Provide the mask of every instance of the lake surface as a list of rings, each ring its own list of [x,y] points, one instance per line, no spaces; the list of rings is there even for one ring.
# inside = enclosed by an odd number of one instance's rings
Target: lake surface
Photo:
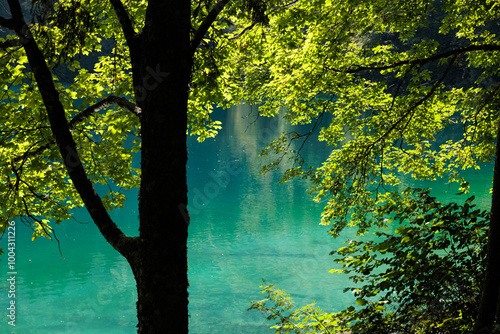
[[[278,185],[280,174],[258,175],[263,160],[257,157],[260,150],[286,126],[276,120],[256,119],[257,111],[243,105],[227,112],[218,111],[214,118],[223,121],[224,129],[217,138],[198,143],[195,138],[188,138],[189,148],[188,179],[191,220],[188,249],[190,289],[190,332],[196,334],[267,334],[274,333],[262,314],[256,311],[246,311],[251,301],[264,298],[258,290],[263,278],[290,293],[298,306],[315,301],[324,311],[338,311],[354,303],[352,295],[341,291],[351,283],[342,275],[328,273],[334,265],[328,253],[342,244],[343,240],[328,237],[328,227],[318,225],[323,204],[313,202],[306,192],[307,184],[300,180]],[[136,322],[136,301],[135,282],[128,264],[118,253],[107,244],[85,212],[81,210],[75,213],[77,220],[67,221],[56,228],[62,255],[56,242],[41,239],[31,242],[31,230],[20,223],[16,224],[16,327],[7,325],[8,286],[5,278],[0,285],[0,307],[3,311],[0,324],[0,333],[83,333],[87,334],[134,333]],[[471,172],[469,177],[476,204],[489,208],[492,169],[490,164],[484,170]],[[127,234],[136,236],[138,227],[136,193],[131,192],[125,209],[112,212],[114,219]],[[319,162],[327,156],[329,150],[321,144],[310,142],[303,153],[307,161]],[[422,185],[433,187],[432,194],[443,200],[455,199],[456,188],[438,183]],[[0,264],[1,276],[7,278],[7,257],[2,255]],[[345,231],[343,238],[355,238],[355,231]],[[0,243],[5,248],[5,236]]]

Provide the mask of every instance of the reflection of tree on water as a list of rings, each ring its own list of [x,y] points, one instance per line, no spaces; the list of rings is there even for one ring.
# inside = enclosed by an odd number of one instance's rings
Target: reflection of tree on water
[[[261,150],[285,130],[290,128],[282,119],[256,118],[256,108],[250,113],[250,107],[242,106],[225,111],[219,111],[217,116],[225,126],[216,138],[207,140],[199,146],[194,139],[190,146],[189,167],[190,171],[189,206],[191,217],[189,246],[190,272],[190,293],[191,323],[193,327],[220,332],[220,320],[215,324],[208,323],[207,319],[225,319],[230,315],[230,319],[223,322],[224,329],[231,324],[236,324],[227,331],[231,333],[266,333],[259,329],[270,327],[258,315],[246,311],[250,301],[260,297],[258,286],[264,278],[283,287],[301,301],[308,302],[313,299],[325,308],[340,307],[348,304],[350,296],[341,292],[346,284],[328,272],[333,265],[328,253],[336,247],[333,243],[340,247],[342,241],[329,238],[326,232],[329,228],[318,225],[324,203],[315,203],[306,193],[308,182],[299,179],[277,185],[284,168],[266,175],[259,175],[259,171],[266,160],[258,156]],[[305,158],[316,163],[323,161],[326,155],[323,146],[312,139],[304,150]],[[249,316],[263,326],[254,330],[249,324]],[[305,126],[303,133],[310,129]],[[326,290],[333,293],[325,294]],[[198,202],[204,205],[198,207]]]
[[[318,237],[311,239],[311,235],[300,237],[303,233],[304,225],[317,226],[320,220],[320,213],[323,205],[312,202],[312,197],[307,195],[308,181],[298,179],[282,184],[277,184],[284,171],[291,166],[285,159],[276,172],[265,174],[259,174],[261,167],[276,157],[259,157],[260,152],[285,131],[290,131],[291,127],[280,117],[269,118],[258,117],[256,108],[242,105],[232,109],[227,114],[224,130],[224,137],[228,159],[238,159],[244,169],[238,177],[237,218],[234,222],[236,231],[256,231],[260,235],[246,234],[237,236],[241,238],[253,238],[248,243],[254,245],[245,250],[250,258],[255,258],[254,265],[256,272],[265,272],[270,270],[258,258],[273,259],[273,279],[283,282],[289,282],[291,286],[305,286],[314,282],[312,275],[316,274],[327,273],[330,265],[328,259],[328,249],[331,243],[326,234],[326,230],[318,226]],[[325,156],[322,145],[312,141],[305,145],[303,152],[311,162],[321,161]],[[298,149],[300,142],[293,142],[289,149]],[[239,268],[234,268],[233,276],[238,277]],[[242,250],[236,249],[235,252],[241,255]],[[243,281],[249,279],[242,276]]]
[[[230,109],[227,113],[225,125],[226,136],[232,140],[227,144],[232,156],[244,159],[248,163],[250,172],[257,175],[260,170],[262,164],[266,161],[258,156],[261,150],[268,146],[271,141],[277,139],[282,132],[290,128],[280,116],[270,118],[259,116],[257,106],[240,105]]]
[[[243,191],[244,196],[241,200],[239,205],[241,209],[242,219],[253,217],[271,217],[276,216],[277,210],[293,211],[294,206],[302,206],[311,199],[306,195],[307,182],[303,180],[295,180],[281,184],[277,184],[285,170],[291,167],[293,163],[285,159],[280,163],[276,172],[265,174],[259,174],[263,165],[272,162],[277,156],[259,157],[260,152],[272,141],[277,139],[285,131],[291,131],[292,127],[279,115],[272,118],[263,117],[258,115],[258,110],[256,106],[241,105],[229,110],[224,124],[228,151],[231,156],[247,166],[248,170],[243,177],[248,178],[248,183],[253,185],[251,191]],[[301,152],[310,163],[319,163],[324,156],[324,146],[316,141],[310,140],[304,147]],[[300,149],[301,142],[292,142],[289,150],[296,150]],[[280,204],[274,192],[279,191],[284,197]],[[294,127],[293,130],[305,132],[310,129],[307,127]],[[299,214],[303,214],[302,209]]]

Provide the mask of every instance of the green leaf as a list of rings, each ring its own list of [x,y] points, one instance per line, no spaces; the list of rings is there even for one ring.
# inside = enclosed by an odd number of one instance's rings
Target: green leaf
[[[367,304],[367,301],[361,298],[357,298],[359,299],[356,299],[356,305],[361,306],[363,306]]]

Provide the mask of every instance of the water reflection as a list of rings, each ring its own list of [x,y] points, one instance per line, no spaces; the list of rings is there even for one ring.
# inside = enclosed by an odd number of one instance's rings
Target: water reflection
[[[218,116],[223,118],[224,129],[218,138],[202,144],[190,143],[189,179],[190,183],[190,203],[193,207],[191,218],[189,252],[191,330],[195,333],[223,333],[227,328],[231,328],[231,333],[248,333],[251,325],[253,333],[273,333],[261,315],[245,311],[251,300],[263,298],[258,291],[263,277],[296,295],[298,302],[310,302],[314,300],[327,309],[339,308],[345,300],[337,294],[342,288],[342,279],[334,281],[328,271],[332,266],[328,253],[334,247],[324,228],[318,226],[322,205],[314,203],[306,193],[307,184],[302,180],[278,185],[281,172],[259,175],[262,164],[267,161],[258,157],[261,150],[288,127],[281,119],[258,118],[249,106],[241,106]],[[215,181],[213,175],[223,175],[228,166],[240,165],[237,173],[228,178],[217,194],[201,208],[199,195],[208,183]],[[324,160],[326,151],[320,143],[315,147],[306,147],[304,153]],[[324,291],[333,291],[326,297]]]

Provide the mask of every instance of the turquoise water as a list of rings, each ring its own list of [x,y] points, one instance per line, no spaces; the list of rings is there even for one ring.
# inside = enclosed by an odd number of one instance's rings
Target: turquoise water
[[[189,157],[188,172],[191,220],[189,242],[190,318],[190,332],[195,334],[250,333],[273,333],[263,316],[256,311],[246,312],[250,301],[263,298],[258,290],[263,278],[290,293],[298,305],[314,301],[326,311],[335,311],[352,304],[352,296],[341,292],[349,283],[344,276],[327,273],[334,265],[328,254],[343,242],[327,236],[328,227],[318,226],[322,204],[313,203],[306,193],[306,184],[300,181],[278,185],[279,174],[257,175],[263,160],[257,157],[261,148],[285,127],[275,120],[261,119],[254,123],[256,112],[241,106],[227,113],[219,112],[215,117],[223,121],[225,128],[218,137],[200,144],[193,138],[189,138]],[[78,220],[65,222],[56,229],[63,257],[59,254],[58,243],[45,240],[31,241],[30,230],[19,223],[16,227],[16,327],[7,325],[8,285],[4,278],[0,285],[0,304],[1,312],[0,333],[134,333],[136,323],[135,308],[136,296],[133,276],[125,260],[105,242],[82,209],[74,214]],[[489,188],[491,184],[491,165],[483,171],[470,173],[472,191],[478,198],[477,202],[486,209],[489,205]],[[130,235],[137,234],[136,194],[131,192],[125,209],[113,212],[114,220]],[[327,156],[328,150],[319,144],[309,144],[304,152],[305,158],[317,162]],[[445,184],[432,185],[434,194],[444,200],[455,197],[455,189]],[[6,256],[2,256],[0,264],[1,276],[5,277],[8,273]],[[343,237],[354,237],[353,232],[347,231]],[[0,245],[5,247],[5,236]]]

